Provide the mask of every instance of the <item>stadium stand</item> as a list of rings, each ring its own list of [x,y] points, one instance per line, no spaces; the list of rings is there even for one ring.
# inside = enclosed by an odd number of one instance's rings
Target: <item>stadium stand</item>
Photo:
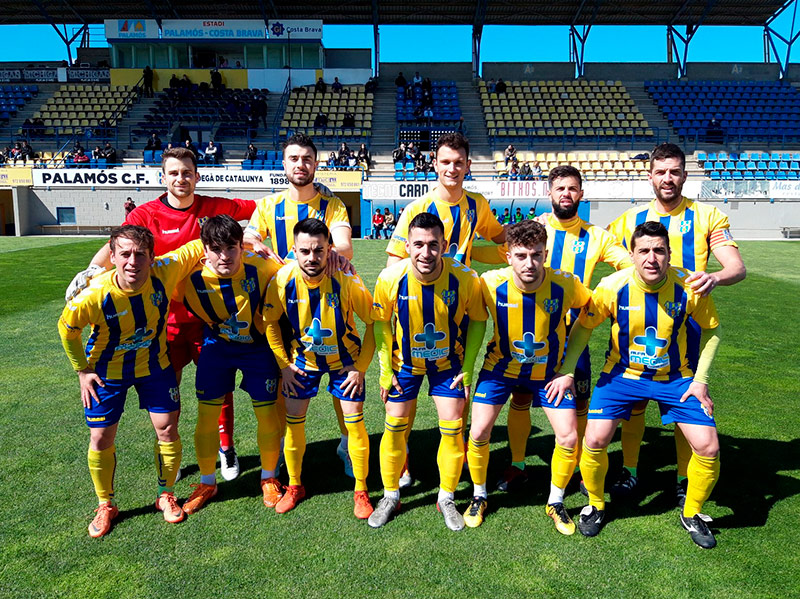
[[[458,93],[455,81],[432,81],[432,115],[429,120],[437,124],[453,124],[458,122],[462,115],[459,105]],[[423,89],[419,86],[411,86],[411,97],[406,97],[405,88],[397,87],[396,98],[396,115],[398,123],[402,125],[411,124],[420,120],[420,116],[417,112],[423,110]]]
[[[699,166],[711,180],[800,180],[800,152],[774,152],[750,151],[748,152],[698,152],[696,156]]]
[[[792,142],[800,141],[800,95],[794,87],[777,81],[645,81],[645,89],[657,104],[678,135],[688,138],[697,138],[701,141],[709,141],[714,129],[720,134],[720,143],[735,137],[742,141],[759,141],[780,140]],[[709,127],[713,119],[719,123],[715,127]]]
[[[0,123],[7,124],[10,119],[17,114],[18,110],[32,100],[38,93],[39,89],[37,85],[0,85]]]
[[[358,143],[369,140],[372,134],[372,123],[374,95],[366,92],[363,85],[346,85],[339,94],[330,90],[323,92],[315,92],[313,86],[298,88],[291,91],[280,125],[278,136],[283,139],[297,132],[305,133],[322,142],[329,143],[338,143],[342,141]],[[327,125],[315,127],[315,119],[320,114],[324,114],[328,120]],[[347,112],[354,114],[354,127],[345,126],[344,117]]]
[[[101,122],[111,120],[127,111],[132,90],[129,86],[114,86],[102,84],[67,84],[61,86],[33,116],[43,119],[45,126],[45,136],[64,135],[83,135],[89,128],[95,132],[95,139],[109,137],[110,132],[102,130]],[[17,134],[22,135],[24,131],[20,129]]]
[[[521,151],[516,154],[520,164],[537,162],[542,170],[541,178],[546,179],[551,169],[557,166],[569,164],[580,170],[584,178],[588,180],[634,179],[646,179],[649,163],[645,160],[634,160],[633,156],[638,155],[638,152],[619,152],[615,151],[595,152],[543,152]],[[508,177],[508,166],[504,165],[503,151],[495,151],[493,157],[497,175],[501,177]]]
[[[623,137],[644,140],[653,137],[653,131],[631,98],[625,86],[619,81],[572,80],[567,81],[549,80],[533,81],[513,81],[508,84],[506,93],[490,93],[485,82],[481,81],[478,85],[491,146],[511,142],[532,150],[534,144],[558,141],[569,138],[576,142],[588,137],[607,139],[607,143],[614,143],[614,137]]]

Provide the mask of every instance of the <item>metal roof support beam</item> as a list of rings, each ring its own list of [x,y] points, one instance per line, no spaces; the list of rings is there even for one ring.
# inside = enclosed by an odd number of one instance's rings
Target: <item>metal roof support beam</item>
[[[696,22],[686,24],[685,30],[685,34],[681,34],[676,27],[675,23],[681,16],[686,9],[692,2],[692,0],[686,0],[673,17],[671,22],[667,26],[668,61],[673,54],[678,64],[678,76],[681,78],[686,76],[686,67],[689,45],[700,26],[716,4],[716,0],[706,0],[704,10]]]
[[[769,63],[770,53],[770,49],[779,67],[781,80],[786,77],[790,56],[793,45],[800,35],[800,31],[796,32],[798,0],[791,0],[772,16],[764,26],[764,31],[765,37],[768,43],[765,54],[765,61]],[[787,37],[781,34],[772,27],[775,18],[785,11],[790,5],[794,5],[790,30]],[[782,42],[785,46],[785,54],[779,51],[777,42]]]
[[[157,23],[159,29],[163,28],[162,27],[162,18],[158,14],[151,0],[144,0],[145,5],[153,18]]]
[[[576,65],[576,77],[582,77],[585,75],[584,62],[584,53],[586,41],[593,25],[594,25],[600,6],[604,0],[594,0],[594,4],[592,12],[588,20],[581,19],[581,14],[586,4],[587,0],[582,0],[576,11],[571,23],[569,32],[570,46],[570,58]],[[578,26],[580,22],[580,31]]]
[[[39,0],[32,0],[42,14],[64,43],[66,47],[68,56],[68,63],[72,64],[71,44],[89,27],[85,20],[77,13],[75,13],[84,23],[72,37],[67,37],[66,24],[63,25],[64,31],[59,30],[58,26],[46,9],[43,3]],[[73,9],[67,4],[68,8]]]
[[[480,74],[480,53],[482,34],[485,22],[488,0],[479,0],[476,4],[475,13],[473,22],[472,41],[472,72],[473,78],[477,78]]]
[[[379,21],[378,0],[372,0],[373,41],[374,45],[374,77],[379,77],[380,73],[380,46]]]

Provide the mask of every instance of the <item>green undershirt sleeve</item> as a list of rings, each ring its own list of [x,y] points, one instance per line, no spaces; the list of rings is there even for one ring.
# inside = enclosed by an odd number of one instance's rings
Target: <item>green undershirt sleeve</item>
[[[700,353],[698,361],[698,365],[694,377],[694,381],[699,383],[706,384],[708,383],[710,367],[713,362],[716,353],[720,342],[720,326],[712,329],[703,329],[700,340]]]

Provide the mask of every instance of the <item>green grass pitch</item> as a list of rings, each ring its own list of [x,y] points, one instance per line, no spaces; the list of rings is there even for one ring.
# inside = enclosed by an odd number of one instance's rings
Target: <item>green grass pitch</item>
[[[0,238],[0,474],[0,598],[298,597],[784,597],[800,595],[800,563],[797,538],[800,484],[798,313],[800,243],[742,242],[748,277],[742,284],[714,291],[723,326],[723,341],[711,377],[722,447],[722,477],[705,509],[715,520],[719,546],[708,552],[695,547],[679,523],[673,497],[675,473],[672,433],[660,425],[656,408],[650,407],[639,467],[644,496],[632,506],[608,505],[608,525],[597,539],[560,536],[544,513],[553,437],[542,414],[534,412],[527,464],[533,476],[525,491],[514,495],[489,493],[490,511],[482,528],[457,533],[448,532],[434,506],[438,478],[435,462],[438,432],[432,403],[423,396],[411,442],[415,486],[405,494],[402,514],[383,529],[374,530],[352,516],[352,486],[335,455],[338,431],[327,394],[313,401],[308,418],[304,481],[311,495],[296,510],[280,517],[261,505],[255,423],[247,396],[236,390],[236,434],[243,472],[235,482],[222,482],[217,500],[182,524],[169,526],[153,508],[155,488],[152,427],[131,393],[117,440],[119,465],[115,484],[122,514],[109,536],[95,541],[85,533],[96,503],[86,465],[87,438],[76,381],[57,338],[56,320],[63,307],[63,290],[75,271],[84,268],[100,243],[100,239]],[[190,483],[199,482],[192,441],[196,410],[192,366],[183,374],[181,427],[185,477],[175,488],[180,498],[188,497]],[[371,447],[369,486],[375,500],[381,495],[378,450],[383,418],[374,363],[368,372],[366,414]],[[371,288],[385,260],[384,241],[355,241],[355,265]],[[491,486],[509,460],[504,412],[493,435],[489,482]],[[595,373],[600,368],[608,330],[605,326],[592,337]],[[572,487],[565,503],[575,517],[585,499]],[[466,473],[457,493],[457,503],[465,509],[471,489]],[[612,473],[622,462],[617,440],[609,450]]]

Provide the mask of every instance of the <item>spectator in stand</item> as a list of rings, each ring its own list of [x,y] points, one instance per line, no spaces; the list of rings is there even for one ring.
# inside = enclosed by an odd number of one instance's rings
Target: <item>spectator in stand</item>
[[[344,114],[343,121],[343,127],[348,128],[355,128],[355,115],[353,112],[349,111]]]
[[[427,91],[431,93],[432,93],[432,83],[431,79],[426,77],[422,82],[421,86],[423,91]]]
[[[519,223],[526,219],[522,213],[521,208],[517,207],[514,216],[514,223]]]
[[[5,164],[8,160],[10,149],[7,145],[1,152],[0,150],[0,165],[5,165]]]
[[[180,82],[180,87],[188,90],[192,87],[192,83],[188,76],[188,75],[185,74],[181,77]]]
[[[239,69],[243,68],[243,66],[239,60],[237,60],[235,66],[235,68]]]
[[[92,150],[91,157],[93,160],[97,160],[103,157],[102,154],[102,150],[100,146],[96,146],[94,150]]]
[[[160,139],[156,133],[152,133],[148,140],[144,150],[150,150],[159,151],[162,147],[162,143]]]
[[[520,174],[518,164],[519,163],[515,160],[511,162],[511,166],[508,172],[508,180],[517,180],[520,178]]]
[[[430,150],[426,156],[426,173],[429,172],[434,171],[434,163],[436,158],[434,150]]]
[[[338,78],[339,77],[335,77],[334,81],[332,84],[332,91],[339,94],[342,92],[343,87],[341,83]]]
[[[196,161],[199,157],[199,153],[196,147],[191,140],[187,138],[184,143],[184,147],[190,151],[195,155],[195,156]]]
[[[338,153],[338,159],[340,164],[344,161],[346,162],[347,158],[349,158],[350,150],[348,146],[345,142],[341,142],[340,147]]]
[[[33,163],[36,157],[36,155],[33,149],[29,144],[27,140],[23,140],[21,145],[20,154],[24,164],[29,160]]]
[[[412,85],[415,87],[421,87],[422,85],[423,79],[418,71],[416,71],[414,76],[412,80]]]
[[[377,88],[377,81],[374,77],[370,77],[366,83],[365,84],[365,92],[368,93],[374,93]]]
[[[423,90],[421,104],[423,108],[429,107],[433,107],[433,97],[431,91]]]
[[[535,220],[536,216],[535,207],[531,207],[526,217],[527,220]]]
[[[395,83],[396,87],[405,89],[408,85],[408,83],[404,76],[402,72],[399,72],[398,76],[395,80]]]
[[[413,142],[409,142],[406,148],[406,159],[409,160],[416,161],[416,160],[420,153],[419,149],[415,146]]]
[[[223,68],[224,69],[229,67],[229,64],[227,59],[223,56],[219,56],[219,63],[218,61],[219,68]]]
[[[376,209],[372,219],[372,223],[373,229],[371,239],[379,239],[382,237],[382,233],[384,226],[384,217],[379,208]]]
[[[536,180],[542,179],[543,172],[541,167],[539,161],[535,161],[531,169],[532,178]]]
[[[246,149],[245,159],[253,161],[257,159],[257,148],[251,142]]]
[[[315,118],[314,123],[314,128],[323,128],[327,127],[328,123],[328,119],[327,115],[320,111]]]
[[[504,155],[504,166],[508,166],[508,162],[515,160],[517,149],[510,143],[506,149],[505,148]]]
[[[145,97],[152,98],[154,95],[153,85],[154,73],[150,66],[148,64],[143,71],[143,92]]]
[[[487,85],[487,89],[489,93],[495,93],[496,91],[496,83],[494,79],[495,78],[491,78]]]
[[[204,160],[206,164],[212,165],[216,165],[217,163],[218,148],[211,139],[208,144],[204,152]]]
[[[354,151],[350,149],[347,161],[347,165],[350,170],[356,170],[359,165],[357,157]]]
[[[396,224],[394,216],[389,209],[390,208],[385,208],[384,217],[384,236],[387,240],[391,237],[396,226]]]
[[[135,203],[130,196],[125,200],[124,207],[126,217],[136,208],[136,204]]]
[[[400,145],[392,151],[392,158],[393,162],[400,162],[404,161],[405,157],[406,150],[406,146],[404,143],[400,143]]]
[[[34,126],[32,121],[30,118],[26,118],[21,127],[23,133],[29,135],[33,135],[33,128]]]
[[[167,151],[174,148],[173,144],[170,142],[169,142],[164,150]]]
[[[426,173],[427,171],[428,163],[426,159],[426,155],[419,152],[414,160],[414,170],[417,172],[422,172]]]
[[[73,161],[76,166],[81,166],[86,164],[90,162],[90,158],[84,151],[81,147],[74,156]]]
[[[434,114],[432,108],[433,107],[428,106],[423,110],[422,115],[425,123],[428,127],[432,126],[432,122]]]
[[[266,119],[268,112],[268,108],[265,96],[260,94],[255,100],[252,105],[251,110],[254,110],[254,114],[260,119],[265,129],[267,128],[267,123]]]
[[[367,148],[365,143],[362,143],[359,149],[357,157],[359,162],[363,164],[365,170],[369,170],[372,166],[372,162],[370,153]]]
[[[329,155],[327,162],[327,167],[332,170],[336,169],[338,165],[338,160],[335,152],[330,152]]]
[[[101,152],[101,157],[106,159],[108,167],[110,167],[114,165],[118,162],[117,157],[117,153],[116,149],[112,146],[110,142],[106,142],[106,143]]]
[[[503,80],[502,78],[499,78],[497,83],[496,86],[496,93],[499,94],[505,94],[507,90],[507,85]]]
[[[337,170],[348,170],[348,164],[349,152],[345,154],[341,154],[337,155]]]
[[[32,121],[33,128],[32,131],[33,135],[38,136],[44,136],[46,132],[46,127],[44,121],[41,117],[35,117]]]
[[[317,81],[315,85],[315,92],[325,94],[327,91],[327,85],[324,81],[322,77],[320,77]]]
[[[222,75],[217,68],[210,70],[210,76],[211,86],[215,92],[221,92],[224,88],[222,79]]]
[[[519,170],[519,178],[522,180],[529,180],[533,179],[532,170],[530,164],[526,162],[522,164]]]
[[[181,83],[179,79],[177,78],[176,74],[173,73],[169,81],[169,88],[172,89],[176,89],[180,87],[181,87]]]

